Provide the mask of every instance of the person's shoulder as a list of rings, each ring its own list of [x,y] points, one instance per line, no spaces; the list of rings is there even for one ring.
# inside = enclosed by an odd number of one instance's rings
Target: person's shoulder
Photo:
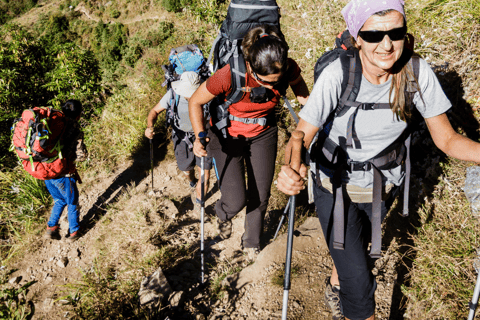
[[[340,58],[336,58],[338,59],[333,60],[330,64],[326,66],[320,74],[316,82],[321,81],[320,79],[324,80],[329,79],[334,79],[342,81],[344,73],[343,72],[342,60]]]

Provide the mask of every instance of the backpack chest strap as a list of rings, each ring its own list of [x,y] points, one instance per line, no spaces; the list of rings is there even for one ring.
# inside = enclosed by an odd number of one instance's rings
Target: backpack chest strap
[[[229,115],[229,119],[232,120],[244,123],[245,124],[257,124],[261,126],[265,126],[267,123],[267,117],[259,118],[243,118],[234,116],[230,114]]]
[[[346,147],[351,148],[353,147],[353,141],[356,149],[361,149],[361,144],[355,129],[355,121],[359,110],[371,111],[375,110],[384,109],[390,109],[390,103],[363,103],[355,102],[351,103],[352,107],[356,105],[356,108],[353,114],[349,118],[347,126],[346,139]]]

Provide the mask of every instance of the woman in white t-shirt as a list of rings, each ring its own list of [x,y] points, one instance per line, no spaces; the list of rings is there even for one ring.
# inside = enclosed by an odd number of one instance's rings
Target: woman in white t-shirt
[[[396,190],[408,176],[405,172],[405,130],[411,117],[411,107],[416,108],[423,117],[436,146],[448,155],[463,160],[480,162],[480,145],[454,131],[445,113],[451,106],[435,75],[424,60],[417,58],[418,80],[416,76],[406,49],[407,25],[402,0],[352,0],[342,11],[349,31],[353,38],[361,64],[361,81],[356,100],[367,108],[348,107],[345,112],[331,121],[330,114],[344,101],[342,96],[344,76],[340,59],[334,60],[321,74],[317,80],[307,103],[300,113],[301,120],[297,128],[305,133],[304,146],[309,148],[317,132],[322,128],[319,138],[312,146],[311,154],[315,156],[321,153],[324,161],[332,156],[338,157],[329,166],[319,161],[311,170],[314,177],[314,198],[317,212],[334,264],[331,277],[327,279],[325,294],[327,305],[331,308],[333,319],[375,319],[375,279],[368,266],[368,254],[367,247],[371,236],[365,233],[372,223],[372,256],[377,258],[380,253],[381,233],[380,224],[388,210],[388,200],[392,198],[390,190]],[[287,194],[295,195],[305,188],[303,179],[307,174],[307,167],[303,165],[297,173],[288,166],[283,166],[278,178],[277,188]],[[413,100],[409,99],[408,89],[414,89]],[[388,107],[371,110],[371,105]]]

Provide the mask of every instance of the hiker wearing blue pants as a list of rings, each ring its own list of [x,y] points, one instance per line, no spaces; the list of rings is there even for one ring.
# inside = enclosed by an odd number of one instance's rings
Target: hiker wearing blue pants
[[[78,122],[83,108],[80,102],[76,100],[68,100],[62,107],[62,111],[65,115],[67,119],[66,131],[63,137],[64,148],[62,150],[64,156],[67,160],[68,165],[64,173],[55,179],[45,180],[46,186],[54,201],[54,205],[47,225],[46,237],[52,239],[60,239],[59,228],[59,221],[65,206],[67,208],[69,231],[66,237],[66,241],[75,241],[80,237],[81,233],[79,222],[79,218],[78,201],[79,195],[76,183],[81,182],[74,162],[80,162],[85,160],[88,155],[86,148],[83,142],[83,133],[80,129]]]

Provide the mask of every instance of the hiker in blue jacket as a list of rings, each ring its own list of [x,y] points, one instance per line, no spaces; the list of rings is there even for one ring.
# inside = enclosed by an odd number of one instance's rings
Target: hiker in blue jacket
[[[375,278],[367,265],[368,255],[367,246],[371,239],[364,232],[376,218],[372,214],[375,193],[378,185],[380,189],[379,201],[381,213],[378,220],[383,219],[388,211],[388,201],[406,178],[405,167],[402,163],[390,163],[391,167],[383,169],[374,166],[375,159],[380,159],[396,141],[401,140],[411,116],[411,110],[415,107],[424,118],[435,145],[448,155],[463,160],[480,162],[480,144],[473,141],[455,132],[445,113],[452,107],[431,68],[423,59],[418,58],[419,63],[418,78],[414,77],[413,105],[409,104],[408,94],[406,88],[414,72],[408,59],[404,59],[407,31],[404,2],[400,0],[352,0],[342,11],[349,31],[353,38],[361,63],[361,83],[356,99],[361,104],[389,104],[389,108],[369,109],[351,107],[342,115],[334,118],[333,122],[327,122],[332,111],[336,110],[342,96],[342,83],[344,76],[340,59],[333,61],[320,75],[305,106],[299,114],[301,119],[297,128],[305,133],[304,145],[307,149],[312,145],[311,154],[321,153],[328,159],[327,141],[343,156],[344,162],[336,162],[340,168],[344,164],[344,170],[331,170],[332,158],[309,168],[314,182],[313,192],[316,209],[334,264],[331,277],[327,278],[325,297],[327,305],[332,311],[333,319],[375,319]],[[303,164],[299,173],[284,165],[278,177],[277,188],[288,195],[295,195],[305,188],[304,179],[307,175],[307,168]],[[339,219],[335,219],[336,203],[344,205],[341,218],[345,221],[341,228],[340,243],[335,241]],[[323,143],[312,142],[320,128]],[[379,185],[374,183],[377,172],[380,176]],[[372,249],[375,242],[372,235]],[[291,152],[288,145],[286,153]],[[336,185],[335,179],[341,183]],[[350,170],[345,169],[348,164]]]
[[[196,186],[196,190],[192,195],[192,200],[196,211],[200,207],[201,199],[201,184],[197,182],[195,175],[195,165],[200,169],[201,159],[193,154],[193,142],[195,138],[189,116],[188,105],[188,101],[191,96],[200,85],[200,77],[198,73],[191,71],[182,73],[178,81],[172,82],[171,87],[157,104],[149,113],[147,120],[147,127],[145,131],[145,136],[151,140],[154,135],[154,125],[159,114],[164,111],[167,111],[167,119],[171,118],[172,135],[174,150],[178,168],[185,174],[192,188]],[[205,182],[205,190],[208,190],[210,173],[212,166],[212,157],[206,157],[204,166]]]

